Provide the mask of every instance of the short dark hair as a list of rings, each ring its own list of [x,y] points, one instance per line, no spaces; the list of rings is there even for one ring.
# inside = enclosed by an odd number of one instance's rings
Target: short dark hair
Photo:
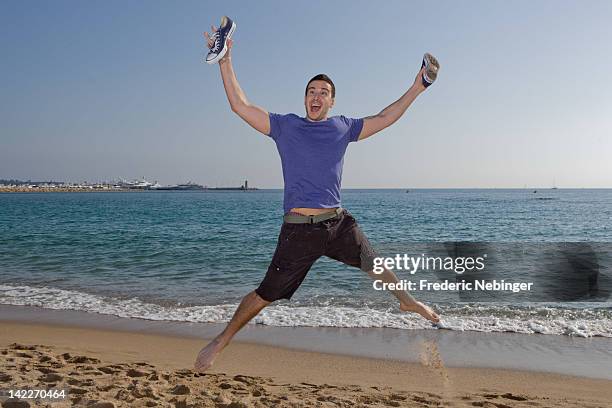
[[[307,94],[310,83],[314,81],[319,80],[327,82],[331,86],[332,98],[335,98],[335,86],[332,80],[325,74],[320,74],[316,75],[308,81],[306,88],[305,95]]]

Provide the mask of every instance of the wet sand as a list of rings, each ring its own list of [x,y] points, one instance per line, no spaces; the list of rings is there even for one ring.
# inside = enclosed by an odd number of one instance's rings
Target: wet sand
[[[234,337],[237,341],[303,351],[311,351],[329,354],[418,363],[422,361],[422,351],[426,344],[434,343],[446,367],[473,368],[498,368],[544,372],[574,376],[612,380],[612,338],[597,337],[591,338],[551,335],[508,333],[489,333],[470,331],[432,330],[402,330],[387,328],[288,327],[248,324]],[[0,305],[0,321],[19,323],[33,323],[163,335],[184,338],[206,339],[216,336],[223,328],[224,324],[149,320],[130,318],[68,310],[54,310],[28,306]]]

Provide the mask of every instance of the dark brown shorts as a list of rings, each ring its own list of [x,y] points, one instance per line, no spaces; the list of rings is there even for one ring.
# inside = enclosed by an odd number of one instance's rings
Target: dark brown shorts
[[[280,299],[290,299],[303,281],[311,267],[318,258],[324,255],[354,267],[367,271],[372,270],[375,253],[353,216],[345,209],[335,218],[313,224],[297,224],[283,223],[279,236],[276,249],[272,261],[262,282],[255,291],[263,299],[270,302]]]

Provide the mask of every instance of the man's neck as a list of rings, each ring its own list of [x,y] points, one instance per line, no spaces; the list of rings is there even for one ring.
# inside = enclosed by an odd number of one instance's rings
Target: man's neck
[[[327,116],[323,118],[318,120],[314,120],[308,117],[308,116],[307,114],[306,118],[308,121],[315,122],[325,121],[329,118]]]

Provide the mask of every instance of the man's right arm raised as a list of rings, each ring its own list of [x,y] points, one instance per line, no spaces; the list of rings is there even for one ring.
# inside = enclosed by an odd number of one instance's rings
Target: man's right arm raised
[[[270,124],[269,113],[265,110],[257,106],[250,103],[246,97],[239,84],[233,69],[231,58],[231,49],[234,41],[230,39],[227,44],[228,49],[225,55],[219,62],[220,69],[225,91],[232,110],[234,112],[256,130],[266,135],[270,135]],[[204,33],[210,48],[212,45],[208,33]],[[214,27],[212,31],[216,31]]]

